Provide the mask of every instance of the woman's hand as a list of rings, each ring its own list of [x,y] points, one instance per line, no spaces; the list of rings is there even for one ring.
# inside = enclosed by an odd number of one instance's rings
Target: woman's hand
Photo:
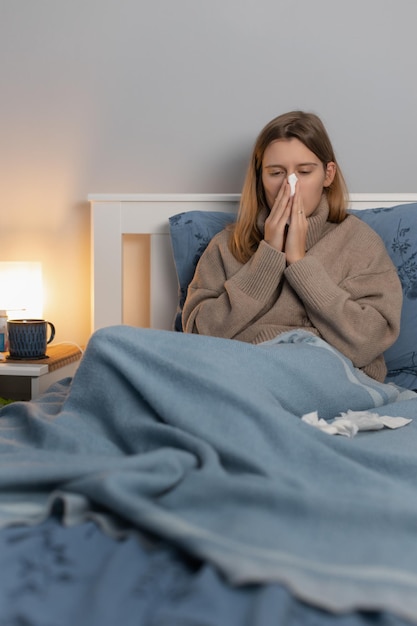
[[[287,263],[289,265],[301,259],[305,256],[306,246],[306,241],[308,225],[304,211],[302,199],[297,184],[295,194],[292,199],[290,224],[288,230],[285,242],[285,251]]]
[[[266,242],[277,250],[285,252],[286,256],[287,264],[293,263],[305,256],[307,231],[308,225],[304,210],[301,196],[297,184],[294,196],[290,197],[290,186],[287,181],[281,187],[265,223],[264,238]]]
[[[280,188],[274,203],[265,222],[264,229],[264,241],[279,251],[284,251],[285,241],[285,235],[286,227],[289,222],[291,213],[291,209],[293,202],[293,198],[290,198],[290,186],[286,181]]]

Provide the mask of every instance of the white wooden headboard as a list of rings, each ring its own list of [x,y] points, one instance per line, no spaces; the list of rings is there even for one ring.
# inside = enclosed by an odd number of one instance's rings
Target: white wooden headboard
[[[151,328],[171,329],[175,312],[177,297],[177,283],[170,242],[168,217],[178,213],[193,210],[211,210],[228,212],[237,211],[240,195],[236,194],[91,194],[87,197],[91,205],[91,238],[92,300],[91,307],[92,331],[106,326],[124,323],[123,290],[124,273],[123,260],[123,240],[126,235],[150,235],[149,264],[137,268],[137,288],[140,294],[142,283],[150,284],[149,290],[143,289],[149,310],[149,324]],[[417,193],[387,194],[369,193],[365,194],[350,194],[350,208],[357,209],[394,206],[402,203],[417,202]]]

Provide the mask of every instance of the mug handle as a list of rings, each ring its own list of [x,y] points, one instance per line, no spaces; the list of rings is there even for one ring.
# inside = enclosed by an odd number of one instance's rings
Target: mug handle
[[[50,336],[48,340],[47,339],[47,344],[49,344],[54,339],[55,335],[55,328],[54,324],[48,321],[46,323],[49,325],[50,329]]]

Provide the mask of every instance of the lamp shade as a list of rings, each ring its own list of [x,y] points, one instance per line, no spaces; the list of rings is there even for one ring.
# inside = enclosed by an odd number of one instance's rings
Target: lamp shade
[[[0,262],[0,309],[6,310],[9,318],[19,319],[30,318],[43,318],[43,292],[42,269],[41,263],[37,262]]]

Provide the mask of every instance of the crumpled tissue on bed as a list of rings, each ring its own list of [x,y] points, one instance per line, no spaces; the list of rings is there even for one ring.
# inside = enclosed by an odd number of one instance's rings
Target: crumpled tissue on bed
[[[349,437],[354,437],[358,431],[380,430],[385,427],[392,429],[403,427],[413,420],[401,417],[381,416],[375,413],[368,411],[355,411],[349,410],[345,413],[342,413],[331,422],[319,418],[317,411],[306,414],[301,417],[302,421],[311,425],[331,435],[341,435]]]

